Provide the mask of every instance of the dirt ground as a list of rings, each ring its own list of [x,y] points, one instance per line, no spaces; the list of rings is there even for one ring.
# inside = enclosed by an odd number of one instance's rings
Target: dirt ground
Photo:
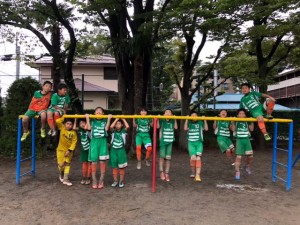
[[[135,159],[129,159],[129,165],[126,172],[126,185],[123,189],[110,187],[112,180],[111,169],[108,169],[105,182],[106,188],[94,190],[89,186],[80,184],[81,178],[79,156],[75,156],[71,169],[71,179],[74,184],[71,188],[59,183],[54,152],[47,160],[37,160],[36,177],[26,176],[21,178],[21,185],[17,186],[15,182],[15,161],[0,160],[0,225],[62,225],[69,224],[76,225],[121,224],[185,224],[189,225],[196,224],[214,225],[233,224],[246,225],[250,224],[275,225],[283,224],[287,225],[300,223],[300,161],[293,170],[292,190],[286,193],[284,182],[278,181],[272,184],[271,177],[271,166],[272,150],[255,150],[253,166],[253,175],[247,176],[243,170],[239,181],[234,180],[234,169],[221,153],[216,149],[205,150],[202,163],[202,183],[197,183],[189,178],[189,158],[187,153],[174,152],[170,172],[171,182],[160,181],[157,173],[156,193],[151,193],[151,168],[144,165],[141,170],[136,170],[136,163]],[[280,161],[285,162],[286,158],[285,154],[278,154]],[[278,170],[281,175],[285,177],[284,170]],[[26,168],[26,162],[22,166],[24,173]]]

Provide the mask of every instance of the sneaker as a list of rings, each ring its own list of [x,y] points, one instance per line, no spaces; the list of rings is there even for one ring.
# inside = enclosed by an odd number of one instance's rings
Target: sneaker
[[[21,141],[25,141],[26,139],[30,133],[30,131],[26,132],[28,133],[23,133],[22,138],[21,136]]]
[[[72,186],[72,183],[68,180],[63,180],[63,184],[68,186]]]
[[[190,174],[190,178],[195,178],[195,174]]]
[[[141,161],[138,161],[137,164],[137,169],[140,170],[141,168]]]
[[[200,175],[196,175],[194,180],[197,182],[201,182],[201,178]]]
[[[246,165],[245,170],[248,175],[251,175],[252,173],[251,169],[249,169],[251,168],[247,166]]]
[[[50,129],[47,134],[50,136],[52,135],[52,130]]]
[[[51,135],[52,137],[56,136],[56,131],[54,131],[56,130],[52,131]]]
[[[63,176],[63,175],[59,175],[59,179],[61,183],[62,182],[64,181]]]
[[[86,179],[83,178],[80,183],[83,185],[86,183]]]
[[[118,185],[118,181],[114,181],[111,186],[113,187],[117,187]]]
[[[40,134],[42,138],[45,138],[46,137],[46,133],[45,129],[42,129],[40,130],[41,134]]]
[[[93,184],[92,187],[93,189],[97,189],[98,187],[98,185],[97,184]]]
[[[119,184],[119,188],[123,188],[125,186],[122,180],[121,182],[120,180]]]
[[[271,138],[267,132],[265,135],[264,133],[264,137],[266,141],[272,140],[271,139]]]
[[[149,166],[147,167],[151,166],[151,164],[149,160],[145,160],[146,166]]]
[[[240,172],[236,172],[235,177],[236,180],[240,180]]]
[[[89,178],[88,177],[85,181],[85,185],[89,185],[91,183],[91,179]]]
[[[168,183],[170,180],[170,178],[168,173],[166,173],[165,175],[165,179]]]
[[[267,114],[266,117],[268,119],[273,119],[273,116],[271,114]]]
[[[166,179],[165,175],[163,171],[161,171],[160,174],[160,179],[162,180],[166,180]]]

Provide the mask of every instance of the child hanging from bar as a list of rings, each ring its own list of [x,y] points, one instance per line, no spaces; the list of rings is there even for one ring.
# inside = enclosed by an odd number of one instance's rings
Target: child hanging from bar
[[[137,169],[141,169],[141,164],[142,144],[143,144],[147,150],[145,160],[146,166],[150,166],[150,158],[152,151],[152,143],[149,132],[150,132],[150,128],[153,124],[153,123],[152,119],[146,118],[140,118],[136,119],[133,119],[133,127],[136,127],[136,153],[138,162],[137,163]],[[144,116],[148,114],[148,110],[144,107],[141,107],[140,111],[140,115]]]
[[[51,98],[51,104],[48,109],[47,112],[47,121],[50,128],[48,135],[55,136],[56,136],[56,132],[55,121],[66,113],[67,110],[71,103],[69,95],[67,93],[67,85],[63,83],[59,83],[61,84],[58,84],[58,89],[57,93],[54,93]]]
[[[201,182],[201,176],[200,178],[201,170],[201,159],[203,151],[203,130],[207,131],[208,130],[208,126],[206,121],[204,120],[186,120],[184,126],[184,130],[188,131],[187,133],[188,143],[188,147],[190,158],[191,175],[190,176],[192,179],[193,177],[196,182]],[[197,113],[193,111],[190,114],[191,117],[198,117]]]
[[[271,114],[272,114],[275,104],[275,100],[272,96],[262,93],[254,91],[250,91],[250,87],[251,88],[249,83],[242,83],[241,88],[242,92],[244,95],[241,100],[240,104],[240,108],[248,109],[252,117],[256,118],[258,121],[258,126],[263,134],[266,141],[272,140],[271,139],[271,138],[267,132],[264,120],[264,115],[266,112],[266,117],[267,119],[271,119],[273,118]],[[260,101],[263,98],[266,98],[266,100],[262,105]]]
[[[106,124],[110,122],[108,119],[104,118],[100,118],[90,119],[89,114],[87,117],[86,115],[87,129],[92,131],[91,132],[91,136],[90,149],[89,159],[92,163],[92,188],[95,189],[102,189],[104,186],[104,181],[106,169],[106,162],[109,158],[107,139],[107,137]],[[104,109],[101,107],[97,107],[94,114],[99,116],[104,115]],[[100,178],[98,183],[97,181],[96,175],[97,169],[97,164],[99,160],[100,164]]]
[[[169,172],[170,170],[170,166],[172,151],[173,143],[175,139],[174,129],[178,129],[177,121],[174,119],[159,119],[157,126],[159,130],[159,136],[160,140],[159,144],[160,148],[160,156],[159,163],[160,179],[162,180],[166,180],[168,183],[170,180]],[[173,116],[173,114],[172,110],[168,109],[166,110],[165,111],[164,116]],[[164,162],[165,164],[165,171],[164,168]]]
[[[122,119],[116,118],[113,123],[109,126],[108,122],[106,126],[106,130],[110,129],[112,133],[111,142],[110,156],[109,163],[112,168],[113,176],[114,181],[111,186],[115,187],[119,186],[119,188],[124,188],[125,169],[127,166],[127,157],[125,148],[126,140],[126,132],[129,127],[128,122],[124,119]],[[112,115],[109,115],[108,118],[109,122],[112,116]],[[118,180],[118,173],[120,174],[120,178]]]
[[[89,152],[90,150],[90,146],[91,134],[87,127],[86,119],[82,119],[82,118],[77,121],[76,117],[75,119],[73,129],[77,131],[79,131],[78,132],[80,136],[81,147],[80,156],[80,161],[82,164],[82,177],[81,184],[84,184],[89,185],[91,182],[91,173],[92,169],[91,162],[88,161]],[[79,127],[78,125],[77,127],[77,122],[78,122]],[[86,117],[88,116],[87,114]]]
[[[56,153],[57,153],[57,158],[58,168],[60,173],[59,176],[59,180],[64,184],[68,186],[72,186],[72,184],[69,179],[70,167],[74,151],[76,147],[77,141],[77,134],[75,130],[73,130],[73,120],[69,118],[65,118],[63,117],[56,120],[56,124],[58,128],[60,131],[59,141]]]
[[[235,151],[233,143],[231,139],[231,135],[230,131],[233,131],[233,125],[231,121],[227,121],[217,120],[219,121],[214,121],[213,126],[215,135],[217,135],[217,141],[220,149],[222,153],[226,153],[227,158],[230,159],[231,159]],[[227,116],[227,112],[225,109],[221,109],[223,110],[220,110],[218,116],[221,118],[226,118]]]
[[[235,178],[236,180],[240,180],[240,171],[242,156],[246,156],[246,165],[245,170],[248,175],[251,175],[251,170],[250,166],[253,159],[253,151],[250,139],[251,135],[250,134],[254,129],[254,125],[252,122],[236,121],[234,124],[233,128],[235,132],[236,136],[236,154],[235,169],[236,173],[235,174]],[[237,112],[237,117],[240,118],[247,118],[247,111],[244,109],[239,109]]]

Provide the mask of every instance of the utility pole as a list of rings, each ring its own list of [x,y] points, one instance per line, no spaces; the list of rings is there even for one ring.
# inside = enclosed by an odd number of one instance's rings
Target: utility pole
[[[216,88],[217,88],[218,82],[218,71],[216,70],[214,70],[213,82],[214,90],[213,100],[214,104],[213,105],[215,110],[216,102],[216,97],[218,92]]]
[[[18,37],[19,33],[17,31],[16,36],[16,80],[18,80],[20,75],[20,46],[18,44]]]

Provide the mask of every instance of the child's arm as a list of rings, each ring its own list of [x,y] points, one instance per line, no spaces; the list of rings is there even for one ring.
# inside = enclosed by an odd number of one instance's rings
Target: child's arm
[[[254,123],[250,123],[249,126],[249,131],[252,132],[253,132],[254,128]]]
[[[63,117],[59,118],[55,121],[58,129],[61,130],[61,128],[65,125],[63,124],[64,120],[64,117],[62,116]]]
[[[203,120],[204,124],[204,126],[203,130],[207,131],[208,129],[208,125],[206,120]]]
[[[265,98],[269,98],[270,100],[275,102],[276,100],[271,96],[267,94],[263,93],[262,92],[262,97]]]
[[[234,121],[231,121],[230,127],[231,131],[235,132],[234,131],[236,130],[236,126]]]
[[[90,114],[86,114],[86,128],[87,130],[91,130],[90,120],[89,115]]]
[[[108,117],[107,123],[105,127],[105,130],[108,131],[110,127],[111,120],[112,116],[112,114],[109,114]],[[115,121],[112,123],[115,123],[116,119]]]
[[[174,120],[174,129],[177,130],[178,129],[178,125],[177,120]]]
[[[188,120],[186,120],[184,126],[184,130],[188,130]]]
[[[134,117],[133,120],[133,126],[134,128],[138,126],[137,125]]]
[[[126,131],[129,127],[129,125],[127,121],[125,120],[127,119],[122,119],[124,123],[125,127],[125,129]]]
[[[71,152],[74,152],[77,144],[77,136],[76,131],[74,135],[73,135],[71,144],[69,148],[68,147],[68,151],[66,151],[65,156],[68,157]]]
[[[78,131],[77,122],[77,118],[74,119],[73,130]]]
[[[160,129],[160,120],[158,118],[157,123],[157,129]]]
[[[214,121],[213,126],[214,131],[217,127],[217,121]]]

